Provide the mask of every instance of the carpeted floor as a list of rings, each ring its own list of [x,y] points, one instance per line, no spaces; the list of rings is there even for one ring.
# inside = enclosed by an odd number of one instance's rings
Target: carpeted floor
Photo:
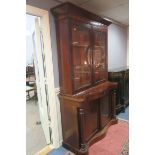
[[[129,147],[128,139],[129,133],[129,127],[128,122],[120,120],[119,120],[118,124],[117,124],[110,126],[110,127],[107,132],[106,137],[96,143],[90,147],[89,151],[89,155],[128,155]],[[48,155],[70,155],[69,151],[65,149],[62,147],[59,148],[49,153]]]
[[[89,151],[89,155],[120,155],[123,150],[125,150],[122,148],[126,148],[125,145],[128,140],[128,135],[129,137],[128,130],[128,122],[123,121],[119,121],[118,124],[110,126],[110,128],[108,129],[106,137],[96,143],[90,147]],[[127,154],[121,154],[124,155],[129,155]]]

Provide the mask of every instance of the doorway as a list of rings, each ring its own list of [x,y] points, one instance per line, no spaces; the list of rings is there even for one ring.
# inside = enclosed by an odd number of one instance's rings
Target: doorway
[[[51,33],[50,28],[51,22],[49,19],[49,12],[46,10],[41,9],[33,6],[27,5],[26,6],[26,13],[40,18],[35,18],[35,34],[33,33],[34,38],[36,38],[32,40],[37,43],[35,48],[34,51],[39,54],[33,57],[37,57],[37,63],[34,61],[35,71],[37,74],[39,71],[39,76],[36,76],[36,84],[38,83],[37,91],[38,102],[40,118],[41,124],[47,144],[51,146],[53,148],[57,148],[61,146],[62,144],[62,135],[60,108],[60,102],[59,104],[57,93],[58,95],[58,90],[54,85],[54,74],[53,67],[54,67],[52,55],[51,39],[51,35],[53,31]],[[36,63],[39,67],[36,67],[37,65],[35,65]]]
[[[50,118],[49,112],[50,110],[48,104],[49,104],[48,95],[47,85],[45,83],[46,75],[44,49],[44,45],[42,37],[42,32],[40,28],[40,17],[35,16],[26,14],[26,25],[27,23],[26,30],[26,62],[26,93],[27,97],[26,104],[26,119],[27,117],[26,126],[27,150],[27,154],[29,155],[33,155],[47,145],[51,143],[51,137]]]

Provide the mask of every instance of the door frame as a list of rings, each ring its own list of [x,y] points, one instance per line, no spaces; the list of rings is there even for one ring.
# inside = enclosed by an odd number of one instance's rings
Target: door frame
[[[61,130],[61,126],[60,121],[58,115],[60,115],[60,109],[58,109],[57,100],[54,83],[54,76],[53,65],[52,52],[50,32],[49,16],[49,12],[46,10],[41,9],[30,5],[26,5],[26,13],[31,15],[38,16],[39,16],[41,20],[40,21],[42,26],[42,30],[44,38],[44,48],[46,60],[46,67],[47,79],[49,95],[49,103],[51,120],[52,138],[52,147],[57,148],[61,146],[62,139],[61,134],[62,136]]]

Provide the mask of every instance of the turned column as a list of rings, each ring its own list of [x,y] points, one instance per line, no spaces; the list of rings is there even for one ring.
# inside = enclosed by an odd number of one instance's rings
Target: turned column
[[[83,108],[79,108],[78,111],[79,125],[79,131],[80,145],[80,150],[82,151],[86,151],[87,148],[86,145],[84,133],[84,124],[85,126],[84,115],[85,115],[84,110]]]

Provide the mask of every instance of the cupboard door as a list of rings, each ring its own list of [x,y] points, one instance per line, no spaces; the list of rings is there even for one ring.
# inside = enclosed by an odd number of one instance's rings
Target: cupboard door
[[[78,90],[82,88],[90,86],[92,82],[92,69],[91,65],[92,61],[92,49],[90,45],[91,44],[90,35],[90,26],[87,24],[73,22],[72,25],[72,49],[73,67],[73,71],[74,81],[73,79],[74,90]]]
[[[94,76],[94,82],[97,83],[101,81],[103,82],[104,81],[107,79],[106,64],[106,32],[102,32],[100,31],[94,30],[94,41],[93,56],[93,60]]]
[[[100,102],[98,98],[97,100],[93,100],[88,102],[87,105],[87,107],[85,109],[85,114],[84,121],[85,119],[84,135],[85,138],[84,138],[86,142],[89,141],[90,138],[98,131],[99,125],[99,102]]]
[[[111,117],[111,111],[112,113],[111,107],[112,109],[111,104],[111,98],[109,94],[108,92],[108,94],[100,99],[100,104],[101,118],[101,127],[104,128],[102,127],[106,126],[106,124],[110,121]]]

